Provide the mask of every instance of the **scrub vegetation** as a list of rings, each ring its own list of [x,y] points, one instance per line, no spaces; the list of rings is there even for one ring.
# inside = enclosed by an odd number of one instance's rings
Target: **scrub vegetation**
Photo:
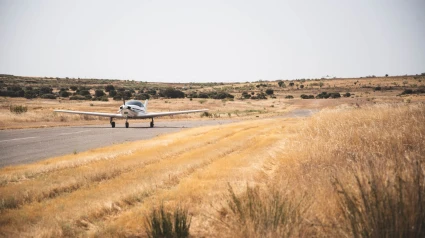
[[[283,118],[249,120],[225,125],[194,128],[144,141],[126,143],[46,160],[32,164],[2,168],[0,172],[0,236],[78,236],[101,237],[143,236],[160,237],[298,237],[423,237],[425,233],[425,156],[425,105],[421,103],[378,103],[367,105],[346,105],[320,111],[309,119]]]

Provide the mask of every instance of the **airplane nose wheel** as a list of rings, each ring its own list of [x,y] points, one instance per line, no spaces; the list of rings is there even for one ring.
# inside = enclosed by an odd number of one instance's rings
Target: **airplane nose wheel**
[[[127,128],[129,128],[129,123],[127,121],[125,124],[126,129]]]
[[[114,123],[112,116],[110,119],[110,123],[112,128],[115,128],[115,121]]]
[[[152,121],[150,123],[150,127],[153,128],[154,126],[154,121],[152,117]]]

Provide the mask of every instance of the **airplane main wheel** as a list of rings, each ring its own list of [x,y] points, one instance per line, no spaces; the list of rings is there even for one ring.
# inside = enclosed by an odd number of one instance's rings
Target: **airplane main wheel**
[[[153,128],[154,127],[154,123],[152,122],[150,122],[150,127]]]
[[[115,128],[115,122],[111,122],[112,129],[113,128]]]
[[[127,121],[125,124],[126,128],[129,128],[129,123]]]

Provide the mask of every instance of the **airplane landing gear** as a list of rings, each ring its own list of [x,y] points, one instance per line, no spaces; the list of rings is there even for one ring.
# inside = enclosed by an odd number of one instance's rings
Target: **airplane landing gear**
[[[110,119],[110,123],[112,128],[115,128],[115,121],[114,123],[112,116]]]
[[[129,128],[128,118],[126,118],[125,127],[128,128]]]
[[[151,117],[152,121],[150,123],[150,127],[153,128],[154,126],[154,119],[152,118]]]

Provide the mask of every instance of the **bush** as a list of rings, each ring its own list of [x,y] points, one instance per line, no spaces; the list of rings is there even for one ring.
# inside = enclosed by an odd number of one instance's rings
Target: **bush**
[[[91,100],[95,101],[109,101],[107,96],[106,95],[101,97],[96,97]]]
[[[267,95],[271,95],[275,93],[274,92],[273,89],[268,89],[265,91]]]
[[[156,95],[156,93],[157,93],[155,89],[151,89],[147,90],[147,93],[151,95]]]
[[[242,98],[248,99],[252,97],[251,96],[248,92],[243,92],[242,94]]]
[[[44,94],[40,96],[41,98],[46,99],[55,99],[58,97],[56,95],[52,94]]]
[[[115,88],[113,85],[107,85],[106,87],[105,85],[105,91],[107,92],[109,92],[116,89]]]
[[[291,95],[288,95],[284,97],[287,99],[291,99],[295,98]]]
[[[25,90],[24,97],[28,99],[35,98],[37,97],[37,91],[33,90],[27,90],[26,92]]]
[[[40,95],[47,94],[52,94],[53,90],[52,88],[48,87],[41,87],[39,90]]]
[[[60,97],[69,97],[69,93],[66,91],[60,91],[59,94]]]
[[[252,188],[247,185],[246,191],[238,196],[229,184],[229,197],[227,206],[223,207],[219,213],[220,215],[218,219],[224,224],[226,224],[225,229],[227,228],[231,234],[236,234],[235,237],[286,237],[297,236],[297,231],[300,228],[303,221],[302,217],[306,212],[308,208],[308,202],[306,202],[306,195],[299,196],[296,201],[294,194],[284,189],[269,188],[267,191],[263,192],[257,187]]]
[[[110,90],[109,93],[110,98],[111,97],[115,97],[117,95],[117,91],[113,90]]]
[[[343,95],[345,97],[350,97],[351,95],[352,94],[348,92]]]
[[[136,100],[143,100],[150,99],[150,95],[146,93],[142,93],[140,94],[136,94],[135,97]]]
[[[353,185],[345,185],[337,178],[334,182],[335,191],[337,192],[341,211],[344,215],[345,225],[351,229],[353,237],[425,237],[425,174],[422,166],[423,161],[410,158],[399,158],[398,167],[394,167],[392,174],[385,174],[371,161],[368,166],[357,173],[350,174],[355,182]]]
[[[161,91],[159,95],[163,97],[170,98],[184,98],[184,96],[185,96],[183,92],[179,90],[171,88],[168,88],[166,89],[162,91]]]
[[[79,88],[76,86],[70,86],[70,89],[73,91],[75,91]]]
[[[212,114],[208,112],[205,112],[201,113],[200,117],[202,118],[205,117],[212,117]]]
[[[175,208],[173,213],[166,211],[162,204],[158,209],[153,209],[149,215],[150,216],[145,217],[145,225],[146,233],[148,237],[159,238],[182,238],[189,237],[189,233],[191,218],[188,213],[188,210],[180,207]]]
[[[78,94],[83,96],[90,95],[91,95],[89,91],[90,90],[88,90],[82,89],[84,90],[80,90],[78,93]]]
[[[208,94],[204,93],[199,93],[198,98],[209,98]]]
[[[376,91],[380,91],[381,89],[381,87],[379,86],[377,87],[375,87],[374,90]]]
[[[22,105],[15,106],[11,105],[9,109],[11,110],[9,111],[15,114],[21,114],[27,112],[27,108],[28,110],[27,106],[20,106]]]
[[[316,98],[321,99],[325,98],[326,99],[330,97],[331,98],[339,98],[341,97],[340,93],[331,93],[323,92],[319,94],[316,97]]]
[[[102,90],[98,90],[100,89],[96,90],[95,91],[95,97],[101,97],[105,95],[104,91]]]
[[[300,97],[303,99],[314,99],[315,98],[314,95],[310,95],[302,94]]]

